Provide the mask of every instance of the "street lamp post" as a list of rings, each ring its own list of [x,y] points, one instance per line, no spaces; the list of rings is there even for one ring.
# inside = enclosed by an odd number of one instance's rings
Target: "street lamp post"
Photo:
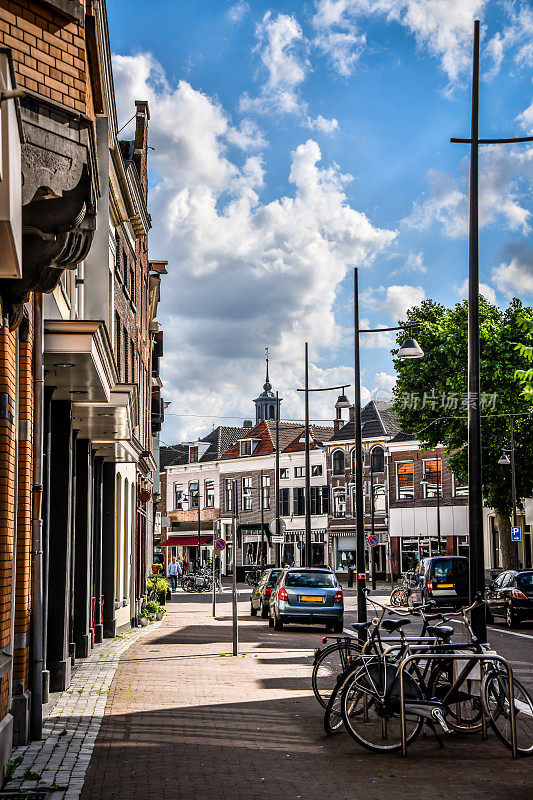
[[[280,464],[279,441],[279,415],[280,410],[279,401],[279,393],[276,391],[276,445],[275,468],[276,472],[275,493],[276,511],[275,509],[276,529],[276,536],[280,536],[280,487],[279,483],[280,479]],[[279,545],[276,541],[275,546],[275,566],[280,567],[280,554]]]
[[[468,469],[469,493],[470,600],[479,593],[483,594],[485,581],[484,563],[482,473],[481,464],[480,372],[479,304],[478,189],[478,152],[480,144],[500,144],[533,141],[533,137],[479,139],[479,56],[480,22],[475,20],[474,27],[471,120],[471,134],[469,139],[451,138],[452,143],[470,144],[470,192],[468,306]],[[484,643],[487,638],[485,608],[481,605],[472,611],[471,624],[476,637]]]
[[[309,412],[309,392],[321,392],[342,389],[344,394],[344,390],[349,385],[310,389],[308,379],[308,344],[306,341],[305,346],[305,389],[298,388],[297,391],[305,393],[305,498],[305,539],[304,562],[306,567],[312,567],[311,548],[311,509],[310,486],[310,435]],[[349,406],[349,402],[346,400],[344,405]]]
[[[364,521],[363,465],[362,450],[361,403],[360,364],[360,351],[359,334],[364,333],[382,333],[386,331],[393,331],[408,330],[408,337],[401,346],[397,354],[397,359],[417,359],[423,357],[424,353],[419,345],[411,335],[411,327],[420,327],[419,323],[397,327],[374,329],[359,329],[358,283],[358,269],[354,267],[354,364],[355,386],[354,421],[355,447],[355,485],[356,507],[356,558],[357,580],[357,608],[358,622],[367,622],[367,609],[365,589],[366,580]],[[360,639],[365,635],[360,630]]]
[[[514,420],[512,416],[510,418],[510,448],[502,450],[502,455],[498,461],[498,464],[511,467],[512,506],[513,522],[513,526],[517,527],[517,511],[516,488],[515,454],[514,433]],[[518,569],[519,565],[519,543],[515,542],[515,568]]]
[[[375,524],[375,512],[374,489],[374,456],[372,452],[370,454],[370,478],[371,500],[371,535],[374,536]],[[371,551],[371,564],[372,570],[371,581],[372,589],[376,590],[376,547],[372,546]]]

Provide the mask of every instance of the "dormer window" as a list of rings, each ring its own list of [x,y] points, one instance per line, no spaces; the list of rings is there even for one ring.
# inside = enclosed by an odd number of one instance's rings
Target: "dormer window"
[[[244,439],[240,441],[240,456],[248,456],[252,455],[256,448],[259,443],[259,440],[253,439]]]
[[[195,445],[189,447],[189,463],[194,463],[198,462],[198,447],[199,446]]]

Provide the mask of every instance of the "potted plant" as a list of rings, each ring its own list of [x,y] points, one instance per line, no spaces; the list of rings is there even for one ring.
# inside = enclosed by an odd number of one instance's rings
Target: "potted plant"
[[[164,606],[166,602],[167,594],[170,589],[170,584],[168,580],[162,577],[158,576],[156,580],[156,588],[160,605]]]
[[[152,573],[156,575],[158,575],[161,569],[162,565],[159,563],[156,563],[152,564]]]

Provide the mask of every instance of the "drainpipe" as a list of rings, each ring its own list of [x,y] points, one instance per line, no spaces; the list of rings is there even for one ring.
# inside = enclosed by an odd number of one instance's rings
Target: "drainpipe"
[[[43,333],[43,300],[42,293],[34,293],[34,401],[32,522],[31,592],[32,605],[31,622],[31,659],[32,697],[30,717],[30,732],[32,740],[40,740],[42,736],[43,627],[42,560],[42,526],[43,464],[43,406],[44,384]]]

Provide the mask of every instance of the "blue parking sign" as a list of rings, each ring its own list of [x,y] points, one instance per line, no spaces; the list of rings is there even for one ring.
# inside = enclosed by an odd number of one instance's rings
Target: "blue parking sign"
[[[521,526],[512,526],[511,529],[511,540],[514,542],[518,542],[522,541],[522,533]]]

